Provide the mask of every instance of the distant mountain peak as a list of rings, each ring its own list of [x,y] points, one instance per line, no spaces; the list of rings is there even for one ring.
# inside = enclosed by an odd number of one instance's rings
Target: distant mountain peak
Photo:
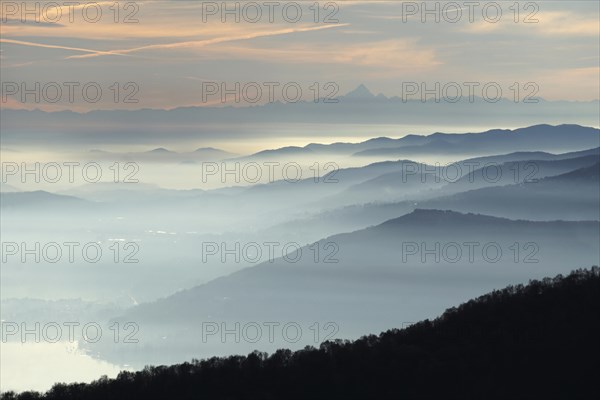
[[[171,153],[171,151],[170,151],[165,148],[159,147],[161,148],[158,148],[148,151],[148,153],[162,153],[166,154],[167,153]]]
[[[388,137],[382,136],[383,137],[378,137],[369,139],[361,143],[365,143],[384,142],[394,142],[397,140]]]
[[[344,97],[349,98],[363,99],[368,98],[374,98],[375,96],[364,84],[360,84],[357,88],[347,93]]]

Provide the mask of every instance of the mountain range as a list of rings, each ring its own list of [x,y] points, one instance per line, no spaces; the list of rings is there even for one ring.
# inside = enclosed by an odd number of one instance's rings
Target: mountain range
[[[60,149],[71,146],[124,145],[149,145],[164,142],[164,134],[168,131],[170,140],[183,142],[208,140],[241,139],[259,131],[265,137],[281,137],[283,126],[311,123],[320,125],[312,134],[322,132],[328,124],[355,124],[421,126],[425,120],[431,126],[464,127],[467,120],[471,126],[524,126],[536,124],[542,121],[551,124],[581,124],[598,127],[598,100],[586,102],[548,101],[541,99],[534,103],[515,102],[507,99],[492,102],[476,97],[472,101],[466,98],[454,103],[429,101],[423,102],[419,99],[410,99],[405,102],[397,97],[369,96],[368,91],[360,88],[344,96],[340,96],[337,103],[329,103],[306,101],[287,103],[276,102],[258,106],[242,107],[223,106],[219,107],[181,107],[170,110],[156,109],[122,110],[98,110],[82,113],[67,111],[48,112],[39,110],[3,109],[3,117],[0,126],[3,131],[3,146],[16,147],[23,144],[56,146]],[[445,142],[440,138],[428,145],[430,151],[443,147]],[[588,143],[583,148],[597,145]]]

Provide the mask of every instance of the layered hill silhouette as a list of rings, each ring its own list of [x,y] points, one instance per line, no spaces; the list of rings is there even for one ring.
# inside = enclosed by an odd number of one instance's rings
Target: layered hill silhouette
[[[193,348],[202,355],[248,351],[248,343],[222,342],[216,337],[199,345],[196,340],[205,322],[230,324],[268,321],[295,322],[307,327],[316,322],[334,322],[339,328],[339,333],[352,338],[370,327],[379,330],[398,321],[413,321],[438,315],[449,304],[456,304],[482,292],[517,281],[563,272],[568,264],[594,264],[597,259],[597,243],[600,239],[599,222],[544,222],[518,221],[486,216],[434,210],[417,210],[409,214],[373,227],[350,233],[335,235],[282,257],[237,272],[160,300],[135,307],[115,320],[122,322],[135,321],[140,325],[140,346],[129,346],[116,354],[108,354],[110,347],[96,346],[95,350],[107,357],[131,364],[141,354],[156,357],[156,362],[168,362],[177,358],[179,353]],[[270,350],[282,343],[261,343]],[[166,342],[165,337],[178,339]],[[168,354],[163,351],[168,342]]]
[[[140,243],[139,264],[123,265],[108,257],[94,269],[68,264],[22,266],[18,255],[2,268],[4,287],[16,298],[33,292],[51,296],[53,290],[69,296],[123,296],[122,306],[101,315],[107,326],[132,322],[139,325],[139,343],[116,347],[110,335],[97,343],[82,343],[83,348],[100,359],[139,368],[146,364],[169,364],[196,357],[244,354],[255,349],[271,352],[283,347],[295,350],[316,344],[311,326],[334,328],[331,338],[356,339],[366,332],[376,332],[440,315],[448,305],[462,303],[477,295],[506,285],[566,272],[581,265],[597,265],[600,239],[600,154],[598,129],[564,125],[555,127],[543,125],[511,131],[497,130],[471,135],[436,134],[425,137],[413,135],[400,139],[378,138],[362,143],[313,144],[255,154],[256,160],[278,158],[292,160],[297,156],[349,155],[372,150],[409,151],[418,161],[438,152],[463,157],[453,149],[463,146],[479,156],[447,165],[412,161],[406,157],[338,170],[316,180],[312,177],[296,182],[283,181],[210,190],[174,190],[144,183],[133,185],[102,183],[74,187],[57,193],[2,191],[1,202],[3,229],[20,233],[9,240],[67,241],[73,238],[109,245],[115,241]],[[279,335],[272,342],[264,336],[257,343],[214,334],[202,341],[206,323],[225,329],[252,324],[297,324],[304,331],[299,341],[289,342]],[[259,258],[235,260],[236,255],[210,254],[206,262],[203,243],[216,243],[228,249],[253,243],[262,249]],[[176,154],[162,147],[142,154],[146,160],[176,162],[192,153]],[[568,153],[554,154],[529,148],[579,149]],[[271,255],[264,243],[275,241],[276,249]],[[56,287],[45,289],[49,280],[60,282]],[[32,314],[40,319],[52,315],[42,312]],[[452,168],[460,168],[462,174],[452,175]],[[357,105],[366,92],[357,92]],[[365,164],[367,158],[353,157]],[[118,153],[127,158],[135,153]],[[532,145],[543,141],[547,147]]]
[[[302,219],[296,219],[269,228],[266,232],[297,240],[315,240],[321,236],[377,224],[420,208],[455,210],[459,212],[474,212],[501,217],[541,221],[546,220],[600,220],[600,184],[598,155],[585,155],[577,158],[541,161],[532,160],[514,161],[492,165],[488,172],[483,169],[478,169],[453,182],[434,182],[435,174],[423,177],[422,192],[415,192],[415,185],[403,179],[402,172],[387,173],[346,188],[339,194],[333,195],[326,200],[328,204],[339,205]],[[485,157],[477,160],[482,166],[489,162]],[[420,182],[421,174],[410,176]],[[353,197],[358,200],[353,204],[348,200]],[[393,201],[406,198],[410,200]],[[582,168],[576,168],[582,165],[588,165]],[[551,175],[566,170],[558,175]],[[388,200],[375,201],[379,198]],[[534,179],[526,178],[534,175]]]
[[[542,148],[558,150],[572,148],[566,144],[570,139],[577,143],[586,143],[588,148],[598,145],[598,130],[593,128],[586,128],[576,125],[562,125],[558,126],[544,125],[536,125],[530,127],[511,130],[496,129],[476,134],[452,134],[436,133],[423,137],[421,144],[405,146],[390,147],[366,150],[355,153],[356,156],[393,156],[404,157],[408,155],[429,154],[457,154],[486,153],[490,154],[507,151],[537,150]]]
[[[594,266],[591,270],[577,270],[568,275],[531,281],[526,285],[513,285],[489,293],[447,310],[438,318],[417,323],[405,329],[390,329],[378,335],[365,336],[355,341],[336,340],[323,343],[317,348],[309,347],[294,352],[281,349],[270,355],[256,351],[244,356],[215,357],[169,366],[148,367],[138,372],[121,372],[116,379],[103,378],[88,384],[57,384],[44,395],[28,392],[17,395],[11,392],[2,394],[2,400],[53,399],[196,399],[200,398],[223,399],[387,399],[397,398],[426,399],[505,399],[509,398],[578,399],[597,398],[600,394],[596,381],[597,363],[600,356],[600,270]]]
[[[600,150],[596,148],[589,150],[559,154],[532,152],[523,152],[464,160],[448,165],[430,165],[406,159],[373,163],[362,167],[345,168],[327,173],[316,184],[313,177],[292,183],[281,180],[268,184],[255,185],[238,194],[247,201],[258,203],[276,199],[278,205],[296,206],[301,205],[313,209],[325,206],[331,208],[355,204],[363,204],[373,202],[390,202],[408,199],[415,200],[442,196],[483,187],[517,184],[527,180],[535,180],[592,165],[600,160]]]
[[[513,161],[544,160],[542,161],[563,160],[589,156],[593,155],[600,156],[600,147],[596,147],[585,150],[556,154],[540,151],[518,152],[488,156],[474,157],[458,163],[461,164],[465,162],[476,163],[478,162],[482,164],[489,163],[493,163],[500,164]]]
[[[571,124],[559,125],[555,126],[542,124],[512,130],[506,129],[496,129],[483,132],[462,134],[437,132],[429,135],[418,135],[410,134],[398,139],[394,139],[386,137],[375,138],[359,143],[340,143],[324,144],[312,143],[303,147],[293,146],[278,149],[266,150],[239,159],[251,160],[274,159],[295,156],[342,155],[353,155],[357,157],[374,157],[391,159],[398,158],[408,158],[416,156],[433,155],[497,154],[503,152],[536,152],[542,157],[549,154],[538,150],[563,152],[569,150],[576,151],[598,146],[600,139],[600,131],[594,128]]]
[[[406,199],[425,199],[492,186],[500,186],[535,181],[550,176],[559,175],[596,164],[600,159],[599,155],[589,155],[581,157],[553,160],[538,160],[534,159],[501,163],[474,161],[464,161],[446,166],[431,166],[419,163],[399,161],[397,171],[389,172],[353,185],[328,200],[337,202],[342,205],[352,203],[356,204],[374,202],[388,202]]]
[[[450,183],[445,189],[446,192],[452,191],[459,192],[487,186],[500,186],[519,183],[536,181],[543,178],[564,174],[578,169],[592,166],[600,161],[600,154],[593,154],[574,158],[547,160],[534,159],[505,162],[501,164],[491,163],[482,163],[480,169],[472,167],[466,171],[472,171],[465,174],[458,179],[452,179]],[[458,170],[462,172],[462,167],[465,167],[466,160]]]
[[[513,218],[527,218],[541,220],[556,218],[568,220],[600,220],[600,210],[598,206],[600,199],[600,162],[595,164],[559,175],[548,177],[535,181],[497,187],[488,187],[459,193],[452,196],[433,199],[419,206],[438,207],[443,204],[447,208],[459,211],[469,211],[494,215],[501,215]]]

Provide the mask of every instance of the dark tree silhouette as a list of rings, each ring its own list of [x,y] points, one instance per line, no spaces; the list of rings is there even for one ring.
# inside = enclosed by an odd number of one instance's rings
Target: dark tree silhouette
[[[495,291],[448,310],[434,321],[425,320],[402,330],[392,329],[377,336],[369,335],[353,342],[340,340],[324,343],[317,349],[308,347],[300,351],[280,350],[271,355],[255,352],[248,355],[196,360],[177,365],[148,367],[138,372],[121,372],[116,379],[102,378],[89,384],[57,384],[45,394],[31,393],[3,393],[1,400],[49,399],[178,399],[278,399],[585,399],[600,398],[598,379],[600,368],[600,273],[598,266],[588,270],[578,270],[565,277],[548,278]]]

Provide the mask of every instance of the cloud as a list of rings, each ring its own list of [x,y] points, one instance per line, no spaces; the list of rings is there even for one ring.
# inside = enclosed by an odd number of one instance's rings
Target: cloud
[[[324,42],[318,45],[304,43],[266,48],[250,47],[242,47],[233,44],[206,49],[204,54],[205,58],[211,56],[216,59],[231,59],[233,54],[238,59],[261,61],[267,60],[271,63],[314,64],[342,64],[350,66],[379,68],[398,71],[415,70],[429,70],[443,64],[438,58],[434,48],[422,46],[416,38],[403,38],[354,43],[330,43]]]
[[[18,26],[39,27],[60,28],[65,26],[64,24],[47,22],[41,21],[38,22],[34,21],[22,21],[19,19],[10,18],[2,19],[2,24],[10,26]]]
[[[502,32],[503,34],[512,33],[516,35],[522,35],[526,32],[541,35],[568,37],[586,37],[584,36],[597,37],[600,35],[600,26],[596,18],[590,18],[586,15],[567,11],[547,11],[538,13],[531,17],[539,22],[525,23],[523,22],[515,23],[510,19],[503,20],[498,23],[490,23],[483,21],[465,25],[463,29],[467,32],[481,34]]]
[[[569,68],[556,70],[544,71],[538,73],[537,81],[540,82],[540,86],[541,90],[540,95],[545,98],[556,99],[566,99],[584,101],[598,100],[600,91],[600,67],[595,66],[593,67]]]
[[[539,14],[539,29],[542,34],[557,35],[582,36],[593,36],[598,37],[600,34],[600,25],[597,19],[571,12],[559,11],[555,12],[544,12]]]
[[[146,50],[157,50],[187,48],[197,48],[222,43],[265,37],[283,35],[294,33],[303,32],[315,31],[340,27],[347,26],[350,24],[340,24],[336,25],[329,25],[313,27],[295,28],[290,28],[273,31],[267,31],[255,32],[242,35],[220,37],[208,39],[192,41],[186,41],[173,43],[148,45],[140,47],[127,49],[92,53],[83,55],[71,56],[66,58],[85,58],[109,55],[122,55],[134,53]]]

